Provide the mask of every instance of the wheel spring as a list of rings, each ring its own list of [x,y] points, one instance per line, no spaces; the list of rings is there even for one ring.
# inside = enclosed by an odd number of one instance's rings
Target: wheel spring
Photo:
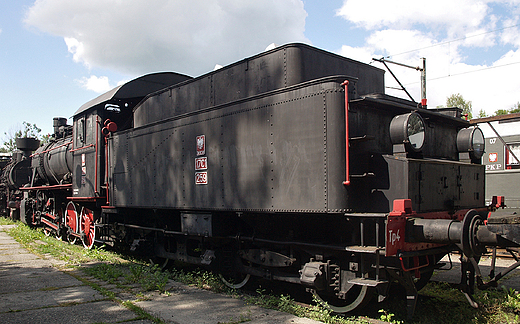
[[[336,265],[329,265],[330,277],[330,287],[332,287],[334,292],[337,294],[340,292],[340,267]]]

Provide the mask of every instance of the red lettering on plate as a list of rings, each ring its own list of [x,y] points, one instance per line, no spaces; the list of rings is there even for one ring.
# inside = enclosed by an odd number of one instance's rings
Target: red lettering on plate
[[[207,168],[207,157],[198,157],[200,158],[195,158],[195,170],[206,170]]]
[[[195,175],[195,183],[198,184],[208,184],[208,177],[207,172],[196,172]]]

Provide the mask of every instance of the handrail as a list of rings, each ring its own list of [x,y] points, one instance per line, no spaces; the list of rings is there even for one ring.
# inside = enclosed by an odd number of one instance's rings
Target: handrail
[[[96,145],[94,144],[90,144],[79,148],[69,150],[71,151],[69,152],[73,152],[81,150],[88,148],[93,147]]]
[[[47,150],[35,153],[29,156],[32,157],[42,154],[47,153],[62,147],[65,146],[66,146],[72,143],[72,141],[69,142],[65,143],[64,143],[60,145]]]
[[[345,166],[346,178],[344,182],[343,181],[343,185],[347,186],[350,185],[350,177],[349,172],[350,174],[349,165],[349,131],[348,126],[349,122],[348,115],[349,106],[348,97],[348,88],[349,82],[350,81],[346,80],[340,85],[345,87],[345,147],[346,151],[345,152]]]

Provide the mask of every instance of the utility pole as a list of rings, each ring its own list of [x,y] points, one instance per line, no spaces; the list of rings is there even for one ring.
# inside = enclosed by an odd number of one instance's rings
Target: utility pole
[[[390,69],[386,63],[390,63],[401,66],[417,70],[417,71],[421,71],[421,100],[420,104],[422,108],[427,108],[426,89],[426,58],[421,58],[423,64],[422,68],[418,66],[416,67],[396,62],[388,60],[384,58],[379,59],[373,58],[372,60],[383,63],[388,70],[400,86],[403,91],[407,94],[411,101],[416,102],[401,83]]]
[[[421,58],[421,59],[423,63],[423,68],[419,71],[421,71],[421,104],[423,108],[427,108],[426,89],[426,58]]]

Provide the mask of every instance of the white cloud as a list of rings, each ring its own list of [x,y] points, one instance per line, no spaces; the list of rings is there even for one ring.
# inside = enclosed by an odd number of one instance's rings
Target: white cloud
[[[484,1],[464,0],[443,0],[431,1],[401,0],[398,2],[383,0],[346,0],[341,8],[337,10],[337,15],[366,29],[387,28],[410,28],[414,25],[419,24],[426,26],[431,29],[441,28],[446,29],[452,36],[460,33],[467,29],[471,29],[480,25],[485,18],[488,11],[488,8]]]
[[[132,80],[130,79],[125,79],[127,80],[122,80],[118,82],[117,81],[117,86],[123,85],[124,84]]]
[[[341,49],[337,53],[341,55],[358,61],[360,61],[366,63],[370,63],[369,59],[370,61],[374,56],[375,58],[374,52],[374,48],[370,47],[354,47],[346,45],[342,45]]]
[[[136,75],[162,70],[173,71],[194,75],[198,75],[211,70],[216,63],[227,64],[262,51],[269,43],[307,42],[304,33],[306,13],[301,0],[238,1],[234,0],[152,0],[148,1],[130,0],[123,1],[115,0],[72,1],[67,0],[38,0],[26,11],[25,23],[46,32],[63,37],[75,61],[84,63],[88,66],[112,69],[121,73]]]
[[[109,79],[108,77],[104,76],[98,77],[93,75],[88,78],[84,77],[81,79],[76,81],[84,88],[93,91],[97,93],[103,93],[108,91],[113,88],[110,84]]]
[[[67,46],[69,52],[73,54],[73,60],[76,62],[80,62],[82,61],[82,57],[84,53],[84,48],[83,43],[79,42],[77,39],[70,37],[65,37],[64,40]]]
[[[455,93],[461,93],[466,100],[472,101],[474,116],[483,108],[489,115],[498,109],[508,109],[519,100],[520,79],[516,77],[520,72],[520,35],[518,26],[519,20],[519,1],[484,0],[480,1],[466,0],[442,0],[431,2],[408,0],[401,0],[397,6],[396,2],[372,0],[346,0],[336,14],[358,27],[367,30],[368,34],[363,45],[358,47],[343,46],[339,53],[349,57],[378,57],[390,55],[391,60],[414,66],[420,66],[422,56],[427,59],[427,95],[429,107],[444,106],[447,97]],[[416,100],[420,100],[420,72],[390,64],[392,70]],[[478,61],[477,56],[491,51],[495,56],[498,50],[505,51],[496,45],[505,46],[507,52],[494,62]],[[386,85],[392,87],[398,86],[390,74],[386,73]],[[406,98],[404,92],[390,89],[386,93]],[[384,68],[383,64],[373,63],[373,65]]]
[[[500,36],[500,40],[502,44],[511,44],[517,47],[520,47],[520,28],[517,26],[519,22],[519,17],[517,16],[512,19],[507,19],[503,21],[503,26],[506,26],[505,27],[501,32]]]

